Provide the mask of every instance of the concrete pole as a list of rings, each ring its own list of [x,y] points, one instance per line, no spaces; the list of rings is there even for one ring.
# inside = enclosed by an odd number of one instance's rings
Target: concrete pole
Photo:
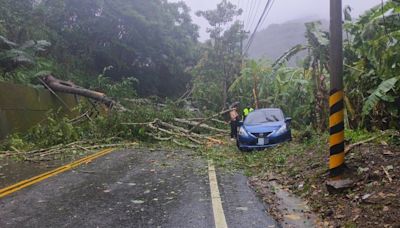
[[[330,145],[330,155],[329,166],[331,177],[339,177],[343,174],[345,167],[344,138],[344,104],[343,100],[344,96],[343,87],[343,47],[342,12],[342,0],[330,0],[330,87],[330,96],[329,100],[330,112],[329,124],[330,130],[330,137],[329,141]]]

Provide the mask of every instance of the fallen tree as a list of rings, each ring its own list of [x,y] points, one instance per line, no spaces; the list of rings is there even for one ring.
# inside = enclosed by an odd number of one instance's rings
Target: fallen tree
[[[191,132],[191,128],[189,129],[170,123],[165,122],[159,119],[155,119],[155,120],[151,122],[139,123],[120,123],[123,125],[137,126],[139,125],[147,129],[147,135],[151,137],[156,140],[163,141],[169,141],[173,142],[178,145],[186,145],[186,147],[194,148],[200,145],[204,145],[212,143],[217,144],[225,144],[225,141],[220,139],[223,135],[227,133],[228,131],[224,129],[221,129],[204,124],[200,124],[199,127],[209,131],[208,134]],[[197,126],[198,122],[186,120],[186,119],[175,118],[174,121],[178,123],[187,125],[188,126]],[[181,142],[177,143],[181,139],[192,142],[190,144]],[[211,132],[215,132],[222,133],[222,135],[210,134]]]
[[[91,90],[75,85],[73,82],[60,80],[51,75],[47,75],[40,78],[40,80],[44,86],[52,92],[60,92],[72,94],[77,95],[95,100],[102,103],[106,105],[107,107],[112,108],[116,103],[115,101],[108,97],[103,93]]]
[[[192,126],[198,126],[198,128],[203,128],[208,130],[217,132],[222,133],[228,133],[228,131],[226,130],[221,129],[214,127],[208,125],[203,123],[204,124],[199,124],[199,122],[190,120],[175,118],[174,117],[174,121],[179,123],[186,124]],[[200,121],[202,121],[201,119]]]
[[[133,121],[143,117],[141,112],[137,112],[138,109],[127,109],[128,112],[122,112],[114,109],[114,111],[109,112],[109,116],[100,118],[90,117],[87,112],[73,119],[59,119],[54,125],[46,127],[39,127],[44,140],[39,142],[35,141],[26,141],[27,144],[13,144],[3,147],[5,151],[0,151],[0,157],[17,157],[24,161],[35,162],[43,162],[55,160],[62,160],[67,157],[73,157],[93,152],[97,149],[105,147],[118,147],[129,146],[134,138],[150,143],[155,141],[164,142],[169,142],[178,146],[193,149],[205,146],[222,145],[226,143],[225,137],[228,132],[225,125],[219,124],[226,122],[214,121],[206,124],[210,117],[192,119],[188,118],[184,115],[177,118],[165,118],[161,115],[155,115],[158,117],[151,121],[139,123]],[[49,134],[54,135],[55,131],[59,137],[64,138],[64,133],[60,132],[60,129],[67,129],[73,125],[74,131],[66,130],[66,135],[82,135],[81,140],[72,142],[67,144],[59,144],[61,140],[53,138],[45,138]],[[37,131],[33,130],[32,133],[28,133],[26,140],[36,139],[31,134],[37,135]],[[152,105],[155,113],[161,113],[158,108]],[[197,127],[197,131],[192,131],[193,127]],[[35,144],[43,146],[38,148]],[[116,120],[124,120],[117,123]],[[212,115],[214,119],[217,115]],[[104,138],[102,135],[108,135]],[[49,141],[54,143],[55,144],[48,143]]]

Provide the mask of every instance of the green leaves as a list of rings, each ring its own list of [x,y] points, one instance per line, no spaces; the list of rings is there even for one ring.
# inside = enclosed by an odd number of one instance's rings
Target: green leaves
[[[278,58],[272,66],[274,68],[280,67],[281,66],[286,62],[290,60],[290,58],[302,51],[306,50],[308,48],[303,45],[299,44],[286,51],[281,57]]]
[[[395,89],[396,85],[400,79],[400,77],[395,77],[389,79],[382,82],[378,87],[368,98],[365,102],[364,106],[363,107],[363,115],[369,115],[372,110],[377,106],[380,101],[393,102],[395,101],[395,97],[390,95],[389,93]]]
[[[10,41],[6,38],[5,37],[0,35],[0,50],[9,50],[16,47],[18,45],[15,43]]]
[[[345,85],[348,98],[348,102],[353,108],[351,124],[355,127],[360,127],[372,123],[377,127],[385,129],[389,126],[399,127],[400,120],[398,114],[398,99],[400,92],[399,82],[400,58],[400,46],[398,40],[400,40],[400,26],[398,13],[400,9],[400,5],[398,1],[386,1],[383,5],[379,4],[360,16],[359,20],[355,22],[347,22],[345,27],[347,40],[345,40]]]
[[[306,29],[307,27],[306,36],[308,39],[308,43],[315,47],[328,46],[329,44],[328,32],[323,32],[320,28],[321,22],[319,21],[317,21],[315,22],[306,23]]]

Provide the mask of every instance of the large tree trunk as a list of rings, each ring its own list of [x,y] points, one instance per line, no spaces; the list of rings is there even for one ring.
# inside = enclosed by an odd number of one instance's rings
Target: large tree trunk
[[[60,92],[78,95],[92,99],[93,99],[102,103],[106,105],[111,108],[115,103],[112,99],[108,98],[105,94],[95,91],[86,89],[78,86],[71,82],[65,81],[64,81],[57,79],[51,75],[49,75],[42,78],[42,82],[46,85],[45,86],[56,92]]]

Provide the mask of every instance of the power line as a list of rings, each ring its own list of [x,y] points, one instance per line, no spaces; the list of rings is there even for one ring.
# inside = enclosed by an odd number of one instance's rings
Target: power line
[[[261,23],[266,13],[267,12],[272,0],[268,0],[260,17],[258,21],[257,25],[254,30],[249,39],[246,45],[245,51],[244,54],[247,54],[247,52],[253,41],[252,40],[254,39],[255,33],[258,28],[258,27]]]
[[[257,3],[256,10],[253,18],[250,25],[249,30],[250,28],[250,31],[253,26],[256,20],[258,13],[259,15],[259,10],[262,0],[258,0]]]
[[[269,13],[271,9],[274,4],[275,0],[272,0],[272,2],[266,14],[266,15],[269,15]],[[261,25],[263,25],[267,17],[268,16],[266,16],[262,22]]]
[[[249,8],[249,0],[245,0],[246,3],[246,7],[243,9],[247,11],[244,12],[247,12]],[[243,14],[243,22],[245,26],[245,22],[246,16],[247,15]]]
[[[274,0],[268,0],[265,6],[262,14],[258,21],[258,22],[252,34],[249,39],[249,40],[246,46],[244,54],[248,54],[247,53],[250,47],[251,46],[253,41],[254,41],[255,35],[259,27],[265,20],[265,19],[270,11],[272,7]]]
[[[252,0],[247,0],[250,1],[250,7],[247,19],[248,25],[250,25],[251,17],[252,19],[253,10],[255,6],[255,2]],[[250,26],[249,29],[251,29]]]

